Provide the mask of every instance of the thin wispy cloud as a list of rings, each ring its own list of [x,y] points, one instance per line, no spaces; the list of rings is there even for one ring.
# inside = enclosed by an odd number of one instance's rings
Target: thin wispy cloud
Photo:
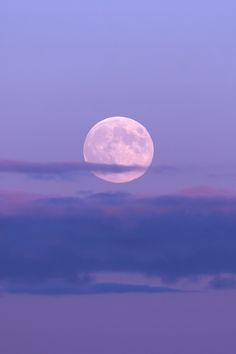
[[[103,164],[83,162],[32,162],[22,161],[0,160],[0,173],[21,174],[29,176],[29,177],[42,179],[47,178],[67,178],[79,174],[87,172],[99,172],[105,174],[113,173],[115,174],[124,173],[134,171],[142,171],[145,169],[143,166],[135,165],[131,166],[112,164]],[[162,173],[160,172],[167,173],[173,172],[177,170],[174,166],[166,165],[155,167],[151,167],[151,172]]]
[[[117,283],[95,283],[90,285],[82,286],[46,286],[45,285],[39,286],[10,286],[5,288],[4,291],[8,293],[15,294],[21,294],[49,296],[79,295],[88,295],[111,294],[117,294],[140,293],[152,294],[171,293],[183,293],[184,291],[178,289],[165,287],[158,287],[154,286]]]

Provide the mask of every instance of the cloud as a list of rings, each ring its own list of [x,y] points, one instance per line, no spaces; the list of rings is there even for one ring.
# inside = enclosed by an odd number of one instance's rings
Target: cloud
[[[90,274],[107,273],[137,273],[152,277],[159,277],[164,281],[173,283],[179,279],[194,278],[208,276],[216,278],[222,274],[236,275],[236,199],[223,197],[187,197],[183,196],[143,197],[122,193],[101,193],[71,198],[37,198],[30,200],[23,198],[24,202],[14,209],[9,206],[4,213],[7,196],[0,204],[0,283],[4,289],[14,288],[18,286],[39,289],[43,289],[45,284],[52,284],[62,280],[64,289],[90,284]]]
[[[33,178],[43,179],[54,178],[67,178],[81,173],[90,172],[114,173],[122,173],[134,171],[142,171],[145,167],[136,165],[130,166],[111,164],[112,165],[105,164],[101,164],[82,162],[50,162],[46,163],[18,161],[0,160],[0,173],[23,174]],[[151,169],[157,173],[166,173],[175,172],[177,168],[167,165],[162,165]]]
[[[184,195],[192,197],[213,197],[217,196],[226,197],[232,197],[234,193],[234,197],[235,196],[235,192],[233,192],[230,190],[222,188],[218,188],[207,186],[197,186],[199,187],[188,188],[183,190]]]
[[[209,282],[209,286],[214,289],[220,290],[231,289],[236,289],[236,277],[234,276],[229,276],[231,275],[224,276],[220,275],[214,278]]]
[[[85,172],[89,172],[116,173],[121,173],[139,170],[143,170],[143,166],[130,166],[101,164],[82,162],[79,163],[75,162],[53,162],[45,163],[35,162],[13,161],[2,160],[0,163],[0,173],[4,173],[23,174],[36,178],[58,178],[67,177],[76,174]]]
[[[164,293],[182,293],[183,291],[177,289],[171,288],[150,286],[146,285],[142,285],[110,283],[98,283],[87,286],[80,287],[72,286],[38,286],[25,286],[17,286],[19,287],[14,286],[8,287],[4,289],[5,292],[13,294],[21,294],[51,296],[78,295],[87,295],[110,294],[116,294],[139,293],[153,294]]]

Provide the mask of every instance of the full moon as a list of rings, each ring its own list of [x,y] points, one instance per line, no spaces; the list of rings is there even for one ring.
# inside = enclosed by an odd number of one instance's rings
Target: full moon
[[[146,128],[141,124],[135,120],[125,117],[111,117],[101,121],[92,127],[87,136],[84,145],[83,151],[85,161],[89,163],[123,166],[131,167],[130,170],[120,172],[106,171],[93,171],[94,175],[106,181],[114,183],[125,183],[136,179],[144,175],[152,162],[154,154],[154,146],[152,138]],[[142,168],[133,169],[132,166],[138,166]]]

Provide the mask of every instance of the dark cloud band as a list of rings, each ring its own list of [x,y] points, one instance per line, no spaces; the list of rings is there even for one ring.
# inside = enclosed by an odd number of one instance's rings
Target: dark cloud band
[[[63,178],[68,177],[82,173],[89,172],[98,172],[106,174],[111,173],[124,173],[134,171],[142,171],[146,169],[142,166],[135,165],[131,166],[118,165],[112,164],[111,165],[105,164],[101,164],[82,162],[79,163],[75,162],[52,162],[46,163],[34,162],[16,161],[0,160],[0,173],[22,174],[30,176],[36,178],[42,179],[46,177],[55,178]],[[152,168],[152,171],[158,172],[165,172],[176,171],[175,167],[164,165],[157,168]]]
[[[126,194],[119,194],[102,193],[79,198],[52,198],[32,201],[28,204],[27,208],[0,216],[0,283],[5,284],[40,284],[62,279],[65,284],[76,284],[81,287],[81,274],[92,274],[102,272],[140,273],[149,276],[157,276],[169,281],[175,281],[180,278],[190,278],[209,275],[216,277],[222,274],[236,274],[236,198],[196,198],[174,197],[156,197],[142,198]]]

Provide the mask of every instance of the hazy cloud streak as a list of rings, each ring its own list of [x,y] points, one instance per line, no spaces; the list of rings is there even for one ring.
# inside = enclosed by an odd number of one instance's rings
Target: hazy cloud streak
[[[36,162],[16,161],[4,160],[0,160],[0,173],[21,174],[27,175],[36,178],[63,178],[82,173],[87,172],[100,172],[105,174],[108,173],[124,173],[134,171],[142,171],[146,169],[145,167],[136,165],[130,166],[111,164],[112,165],[105,164],[101,164],[82,162],[50,162],[46,163]],[[151,167],[151,171],[158,173],[161,172],[172,172],[177,170],[176,168],[168,165],[163,165],[156,167]]]
[[[145,285],[133,284],[111,283],[95,283],[88,286],[53,286],[23,286],[13,286],[5,288],[4,291],[8,293],[15,294],[21,294],[54,296],[75,295],[87,295],[110,294],[116,294],[139,293],[153,294],[164,293],[180,293],[184,291],[173,288],[151,286]]]

